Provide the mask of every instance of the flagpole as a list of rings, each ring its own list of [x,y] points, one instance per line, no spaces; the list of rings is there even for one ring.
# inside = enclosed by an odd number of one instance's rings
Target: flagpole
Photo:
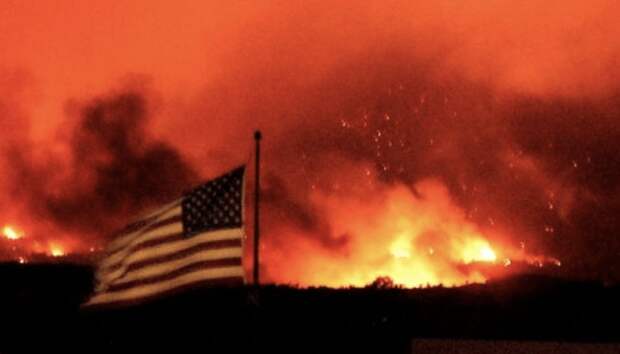
[[[254,189],[255,187],[254,204],[254,256],[253,273],[254,285],[259,285],[260,282],[259,277],[259,240],[260,236],[259,217],[260,182],[260,141],[262,137],[260,130],[255,130],[254,136],[256,149],[255,158],[255,182]]]

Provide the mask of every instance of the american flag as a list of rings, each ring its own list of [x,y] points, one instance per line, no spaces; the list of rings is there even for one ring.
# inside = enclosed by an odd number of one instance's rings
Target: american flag
[[[196,188],[181,198],[154,211],[126,227],[108,246],[104,257],[99,264],[96,275],[97,286],[93,295],[85,305],[92,305],[125,302],[136,302],[188,287],[245,283],[242,265],[243,241],[244,167],[239,167]]]

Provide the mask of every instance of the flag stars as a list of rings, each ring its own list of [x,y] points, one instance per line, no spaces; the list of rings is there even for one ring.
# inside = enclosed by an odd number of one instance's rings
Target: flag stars
[[[184,200],[182,204],[183,210],[183,221],[185,234],[190,236],[196,233],[217,229],[240,226],[241,222],[241,193],[243,173],[243,169],[237,169],[229,174],[209,182],[191,192]]]

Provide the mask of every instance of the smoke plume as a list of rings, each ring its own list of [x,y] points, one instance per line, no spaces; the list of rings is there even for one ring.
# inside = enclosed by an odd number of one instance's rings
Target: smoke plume
[[[120,50],[106,55],[120,56],[129,63],[145,63],[145,68],[110,63],[109,75],[117,77],[138,71],[154,79],[149,89],[111,90],[107,82],[95,93],[62,97],[76,100],[51,128],[31,113],[32,98],[25,94],[34,84],[2,81],[1,126],[14,132],[3,148],[0,215],[40,235],[51,229],[78,242],[104,244],[111,229],[120,225],[127,216],[172,197],[199,181],[252,158],[252,130],[260,128],[264,135],[263,269],[269,281],[311,285],[364,284],[383,274],[409,285],[441,282],[451,284],[484,280],[485,275],[466,265],[480,261],[553,261],[564,276],[620,280],[617,260],[620,204],[620,86],[620,29],[614,16],[620,10],[614,1],[595,0],[585,4],[579,1],[468,1],[400,1],[324,3],[319,1],[221,6],[184,4],[172,9],[155,8],[144,16],[156,24],[141,37],[131,31],[115,37]],[[31,126],[42,125],[45,139],[34,139]],[[161,54],[161,44],[180,43],[175,49]],[[185,79],[180,84],[169,78],[177,75]],[[176,11],[178,19],[169,18],[166,11]],[[189,13],[206,14],[199,21]]]

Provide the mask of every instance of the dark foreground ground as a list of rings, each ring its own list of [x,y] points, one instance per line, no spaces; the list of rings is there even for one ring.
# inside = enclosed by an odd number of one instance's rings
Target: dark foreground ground
[[[91,291],[92,273],[88,267],[58,264],[50,265],[35,265],[1,264],[0,269],[0,353],[17,353],[21,352],[54,353],[76,352],[85,353],[148,352],[154,349],[175,352],[346,352],[412,352],[412,340],[418,339],[417,345],[439,352],[436,343],[468,343],[479,352],[478,341],[482,340],[486,343],[544,343],[565,343],[582,344],[589,348],[605,345],[620,343],[620,286],[606,287],[597,283],[573,282],[538,276],[520,276],[484,285],[474,285],[458,288],[398,289],[365,288],[361,289],[300,289],[270,286],[259,288],[203,289],[148,303],[137,307],[87,311],[80,310],[79,305]]]

